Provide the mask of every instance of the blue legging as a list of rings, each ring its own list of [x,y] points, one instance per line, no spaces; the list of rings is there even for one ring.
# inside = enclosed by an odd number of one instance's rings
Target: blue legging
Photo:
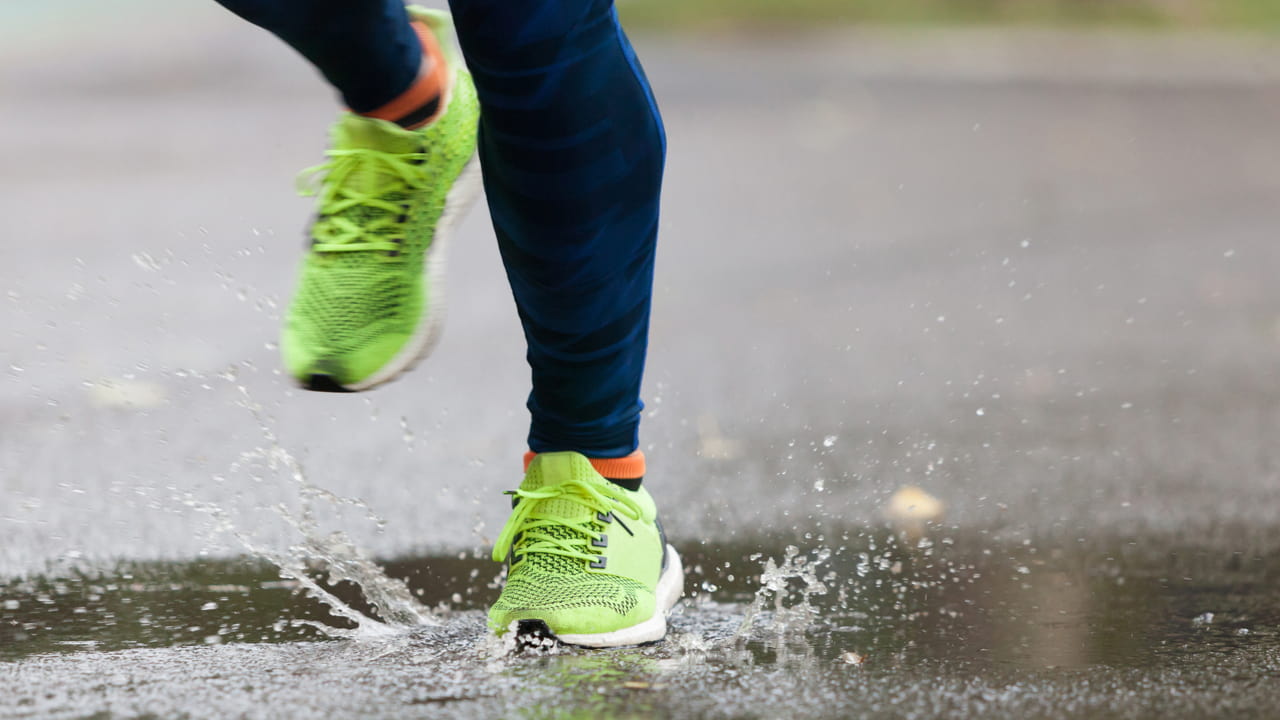
[[[491,218],[525,333],[532,372],[530,448],[535,451],[575,450],[597,457],[621,457],[636,449],[641,408],[639,393],[646,350],[665,139],[659,113],[643,71],[619,25],[612,0],[450,0],[461,46],[475,81],[481,105],[480,154]],[[370,110],[388,102],[413,83],[422,54],[400,0],[217,0],[232,11],[278,35],[318,67],[354,111]]]

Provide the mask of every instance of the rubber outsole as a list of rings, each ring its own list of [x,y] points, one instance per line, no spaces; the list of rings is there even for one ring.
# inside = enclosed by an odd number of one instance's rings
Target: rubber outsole
[[[311,375],[303,385],[304,388],[310,391],[320,392],[343,393],[353,392],[342,385],[330,375],[316,373]]]

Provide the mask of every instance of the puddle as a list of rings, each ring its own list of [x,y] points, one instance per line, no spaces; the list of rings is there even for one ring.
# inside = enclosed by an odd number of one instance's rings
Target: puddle
[[[1158,697],[1173,716],[1207,708],[1249,709],[1280,700],[1272,675],[1280,670],[1280,600],[1274,593],[1280,554],[1263,550],[1211,552],[1158,539],[1118,537],[1066,543],[1005,542],[986,533],[938,533],[907,543],[885,530],[850,530],[838,545],[810,550],[781,538],[681,547],[689,572],[686,598],[676,609],[667,641],[654,646],[597,652],[566,649],[548,655],[516,655],[484,631],[483,612],[497,593],[497,567],[481,551],[397,559],[384,564],[438,623],[356,641],[332,639],[316,628],[356,628],[268,563],[248,559],[126,566],[98,575],[10,582],[0,592],[0,659],[12,690],[0,697],[0,717],[99,711],[207,715],[198,698],[215,684],[231,695],[223,707],[250,714],[271,714],[271,700],[303,693],[319,715],[403,714],[518,715],[530,717],[771,716],[780,707],[808,716],[844,716],[843,703],[868,702],[867,714],[906,714],[904,707],[935,714],[1057,717],[1074,714],[1051,699],[1102,710],[1119,701],[1115,716],[1144,716]],[[348,608],[377,617],[378,611],[351,581],[323,584]],[[91,669],[101,680],[91,689],[76,683]]]

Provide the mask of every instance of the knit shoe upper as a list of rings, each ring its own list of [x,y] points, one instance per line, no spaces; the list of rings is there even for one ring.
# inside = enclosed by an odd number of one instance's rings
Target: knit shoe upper
[[[520,488],[512,493],[517,503],[494,548],[493,559],[510,562],[506,586],[488,614],[490,627],[500,635],[521,621],[539,621],[566,643],[594,646],[613,646],[658,640],[665,634],[665,613],[679,596],[683,578],[675,552],[667,547],[657,520],[655,504],[646,490],[629,491],[601,477],[585,456],[570,452],[538,454],[532,461]]]
[[[297,287],[283,326],[281,349],[285,367],[300,383],[350,390],[364,389],[393,378],[427,351],[440,321],[443,247],[453,224],[477,196],[475,151],[479,109],[474,87],[453,43],[447,14],[412,8],[414,18],[427,23],[439,38],[453,72],[447,107],[436,121],[419,130],[406,130],[389,122],[345,112],[333,127],[328,162],[303,172],[303,177],[320,177],[319,190],[304,190],[304,194],[319,194],[318,212],[310,230],[310,245],[301,264]]]

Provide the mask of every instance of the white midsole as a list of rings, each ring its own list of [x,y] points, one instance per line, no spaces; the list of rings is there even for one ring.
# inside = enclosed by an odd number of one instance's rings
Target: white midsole
[[[683,594],[684,578],[683,568],[679,555],[672,546],[667,545],[667,567],[662,574],[655,590],[656,602],[654,615],[650,618],[630,627],[604,633],[590,634],[562,634],[556,635],[560,641],[567,644],[589,647],[616,647],[641,644],[660,640],[666,635],[667,627],[666,619],[667,614]]]
[[[366,390],[394,378],[402,372],[411,368],[429,353],[438,337],[445,316],[446,296],[444,285],[448,245],[457,226],[478,198],[481,187],[481,174],[478,154],[473,154],[460,173],[446,197],[445,206],[437,223],[432,241],[424,256],[424,271],[427,283],[426,311],[424,317],[407,343],[389,362],[372,375],[360,382],[345,384],[344,388],[355,391]]]

